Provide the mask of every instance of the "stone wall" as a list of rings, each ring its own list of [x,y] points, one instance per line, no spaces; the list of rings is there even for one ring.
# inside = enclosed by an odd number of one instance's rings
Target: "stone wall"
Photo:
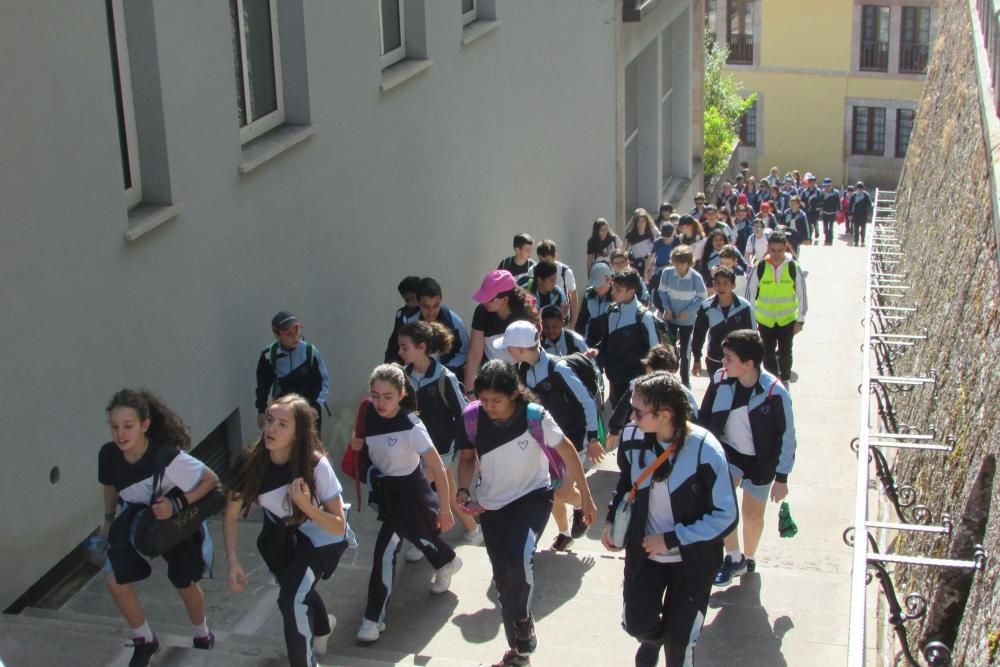
[[[904,450],[895,461],[898,484],[911,483],[918,491],[918,502],[929,506],[935,524],[943,511],[951,513],[957,523],[985,454],[1000,453],[1000,382],[1000,311],[995,231],[989,175],[991,161],[984,134],[968,0],[941,0],[941,28],[898,191],[897,204],[899,231],[907,256],[903,267],[913,288],[908,295],[920,306],[901,331],[916,333],[928,332],[930,338],[907,353],[895,370],[902,375],[937,372],[937,389],[920,388],[909,394],[896,394],[894,403],[901,420],[923,431],[934,425],[940,435],[954,435],[958,443],[952,455]],[[993,501],[984,543],[989,559],[986,570],[976,574],[954,649],[954,665],[987,665],[997,663],[995,635],[1000,627],[1000,500],[994,484]],[[940,572],[917,567],[897,569],[897,588],[902,592],[924,592],[931,600]],[[910,534],[902,536],[895,546],[900,553],[947,557],[949,538]],[[910,623],[910,638],[919,638],[921,629]]]

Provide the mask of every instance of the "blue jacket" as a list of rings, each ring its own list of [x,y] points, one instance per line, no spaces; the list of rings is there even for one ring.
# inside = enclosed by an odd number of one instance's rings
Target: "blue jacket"
[[[704,280],[698,272],[691,267],[685,277],[680,277],[674,267],[667,267],[662,273],[659,285],[660,298],[665,311],[670,311],[671,317],[667,320],[671,324],[686,326],[694,326],[697,309],[707,296],[707,291]],[[687,316],[683,320],[677,317],[684,312]]]
[[[740,329],[756,329],[755,308],[751,303],[734,293],[732,303],[726,315],[724,315],[717,296],[706,299],[698,309],[693,333],[692,348],[693,358],[700,361],[702,357],[702,347],[707,334],[708,342],[707,357],[713,361],[721,363],[722,355],[721,343],[727,334]]]
[[[793,468],[796,445],[794,422],[790,395],[778,379],[762,367],[758,381],[752,390],[748,405],[748,411],[755,452],[753,469],[744,471],[747,479],[758,485],[768,484],[774,481],[785,483]],[[728,377],[723,368],[715,374],[702,402],[699,412],[699,422],[721,440],[733,402],[736,379]]]

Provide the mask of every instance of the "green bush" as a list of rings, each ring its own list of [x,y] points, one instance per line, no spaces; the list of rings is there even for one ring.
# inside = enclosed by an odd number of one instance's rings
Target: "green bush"
[[[742,95],[742,86],[723,70],[729,54],[728,48],[717,43],[707,31],[705,35],[704,128],[705,151],[704,164],[706,180],[724,172],[730,154],[738,138],[738,133],[742,119],[756,98],[755,94],[745,98]]]

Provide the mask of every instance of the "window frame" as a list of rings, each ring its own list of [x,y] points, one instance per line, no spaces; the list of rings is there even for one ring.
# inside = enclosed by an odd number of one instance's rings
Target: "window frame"
[[[726,6],[725,24],[726,36],[726,45],[729,50],[729,57],[726,65],[754,65],[756,58],[756,40],[757,36],[755,28],[759,9],[757,0],[729,0]],[[735,51],[732,46],[733,37],[748,38],[748,44],[742,45],[742,57],[734,57]],[[732,19],[736,15],[738,26],[738,31],[734,31],[734,27]],[[749,52],[749,58],[744,57]]]
[[[930,6],[914,5],[903,5],[901,9],[899,43],[900,53],[899,72],[909,74],[926,74],[929,57],[932,27],[932,14]],[[904,67],[905,57],[908,48],[923,48],[923,68]],[[912,15],[913,23],[912,28],[914,40],[910,41],[906,40],[908,14]],[[922,15],[926,11],[926,41],[920,40],[921,32],[920,28]]]
[[[479,18],[479,0],[472,0],[472,8],[470,11],[462,13],[462,26],[464,27],[478,20]]]
[[[756,97],[741,120],[739,135],[739,146],[742,148],[757,148],[759,141],[759,117],[758,100]],[[748,129],[749,125],[748,120],[752,115],[753,119],[753,141],[748,140]]]
[[[859,30],[858,54],[859,58],[858,65],[859,71],[889,73],[890,56],[892,40],[892,6],[884,4],[861,4],[861,22]],[[884,64],[878,63],[874,66],[865,66],[865,47],[873,45],[881,51],[884,45]],[[873,28],[874,40],[866,40],[865,27],[865,16],[866,10],[873,10],[874,16],[874,23]],[[883,26],[882,13],[888,14],[885,19],[886,33],[886,39],[883,43],[880,38]]]
[[[897,159],[904,159],[912,138],[912,133],[916,115],[916,110],[911,108],[896,108],[896,115],[895,149],[894,154]],[[901,152],[900,147],[902,137],[903,117],[904,113],[909,113],[908,130],[906,136],[906,145]]]
[[[130,188],[123,186],[127,208],[131,209],[139,205],[143,198],[140,160],[130,61],[129,57],[124,12],[124,0],[106,0],[106,11],[110,12],[110,27],[114,33],[108,37],[114,40],[114,54],[115,60],[112,64],[117,67],[117,80],[115,84],[115,95],[121,99],[116,99],[116,117],[119,103],[121,110],[121,119],[116,118],[116,124],[121,123],[123,127],[119,127],[119,141],[121,137],[121,131],[124,130],[126,146],[121,150],[122,156],[127,162],[127,170],[131,184]]]
[[[240,143],[245,144],[285,123],[285,112],[280,47],[280,42],[277,0],[267,0],[269,9],[274,83],[275,89],[276,109],[255,120],[252,118],[250,87],[248,73],[248,59],[245,41],[246,30],[243,6],[244,0],[235,0],[237,8],[237,35],[240,50],[241,70],[237,75],[242,85],[245,110],[246,124],[240,127]]]
[[[851,139],[851,155],[885,157],[885,137],[887,117],[886,107],[859,105],[853,105],[852,110]],[[857,142],[858,132],[857,134],[859,113],[863,109],[866,114],[866,135],[865,146],[860,150]],[[876,141],[874,116],[879,109],[882,113],[882,127],[881,150],[875,149]]]
[[[383,51],[385,42],[384,33],[384,25],[382,9],[382,1],[378,0],[379,34],[380,62],[383,69],[386,69],[406,59],[407,58],[406,47],[405,12],[404,0],[396,0],[398,10],[399,24],[400,45],[388,52]]]

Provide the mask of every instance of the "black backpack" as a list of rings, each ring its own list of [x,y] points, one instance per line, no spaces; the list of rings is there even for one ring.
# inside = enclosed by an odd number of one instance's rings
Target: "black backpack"
[[[671,344],[668,327],[666,322],[648,309],[643,307],[638,307],[636,314],[636,324],[641,324],[644,314],[648,311],[653,319],[658,337],[662,343],[669,346]]]
[[[565,356],[549,355],[550,362],[548,371],[550,376],[556,373],[555,366],[557,362],[564,361],[582,383],[595,400],[599,409],[603,404],[603,385],[601,372],[593,361],[582,352],[575,352]]]

